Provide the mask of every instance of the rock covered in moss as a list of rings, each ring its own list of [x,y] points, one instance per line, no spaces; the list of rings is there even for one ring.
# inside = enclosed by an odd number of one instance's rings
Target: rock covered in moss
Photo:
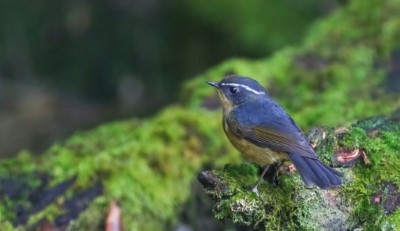
[[[322,160],[327,163],[335,159],[338,151],[344,148],[351,154],[350,150],[361,149],[365,151],[370,161],[367,165],[359,156],[353,156],[356,163],[350,167],[346,165],[342,165],[341,171],[345,173],[344,182],[340,190],[322,190],[318,188],[306,188],[298,175],[282,171],[279,175],[278,186],[265,182],[259,186],[259,197],[250,190],[256,182],[259,174],[255,166],[247,164],[227,166],[222,170],[215,170],[199,174],[198,179],[203,185],[207,194],[215,201],[214,211],[216,219],[231,219],[237,223],[258,229],[273,230],[285,229],[304,230],[353,230],[359,228],[366,230],[396,230],[400,228],[400,214],[397,208],[400,203],[399,180],[398,168],[400,164],[400,121],[395,114],[389,117],[377,117],[361,120],[344,131],[343,128],[336,130],[327,127],[312,129],[307,136],[313,141],[318,140],[315,149]],[[377,131],[370,135],[367,131]]]

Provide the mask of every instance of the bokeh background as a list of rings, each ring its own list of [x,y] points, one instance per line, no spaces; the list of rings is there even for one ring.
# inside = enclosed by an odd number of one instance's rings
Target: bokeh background
[[[73,0],[64,2],[19,0],[19,1],[0,1],[0,157],[11,157],[24,148],[39,153],[55,141],[63,139],[75,131],[90,128],[107,121],[131,117],[144,117],[152,115],[165,105],[175,102],[183,82],[210,67],[229,58],[237,57],[254,58],[266,57],[280,48],[298,44],[312,22],[334,11],[347,2],[334,0],[275,1],[269,0],[260,1],[256,0],[240,1],[221,0],[217,1],[183,0],[168,1],[156,0],[111,0],[90,1]]]
[[[382,206],[373,205],[370,200],[386,190],[388,179],[396,187],[400,185],[397,168],[400,164],[397,122],[400,114],[400,0],[341,1],[327,0],[282,1],[264,0],[232,1],[162,0],[70,1],[63,2],[15,0],[0,2],[0,159],[0,230],[103,230],[114,205],[120,208],[126,230],[167,230],[180,231],[203,230],[252,230],[231,222],[231,208],[223,209],[207,196],[197,177],[200,172],[210,170],[220,171],[225,166],[251,166],[253,176],[245,179],[246,184],[237,191],[245,194],[257,180],[257,166],[245,164],[241,156],[228,141],[221,128],[221,110],[216,91],[204,82],[218,80],[227,73],[235,73],[253,77],[268,89],[270,95],[283,106],[304,131],[319,125],[334,127],[349,134],[343,134],[344,147],[362,149],[371,161],[369,169],[357,163],[349,175],[356,180],[338,194],[353,208],[344,217],[348,230],[366,227],[371,230],[400,230],[400,209],[389,215],[382,207],[386,207],[383,196]],[[337,212],[323,219],[315,219],[314,214],[321,216],[319,207],[305,203],[297,203],[296,195],[301,195],[302,184],[297,186],[298,174],[289,174],[287,187],[275,187],[283,193],[268,193],[275,206],[266,206],[262,218],[266,230],[291,229],[301,230],[322,229],[324,221],[336,220]],[[383,129],[379,134],[354,127],[369,124],[364,119],[372,116],[373,128]],[[331,148],[318,153],[326,164],[332,163]]]

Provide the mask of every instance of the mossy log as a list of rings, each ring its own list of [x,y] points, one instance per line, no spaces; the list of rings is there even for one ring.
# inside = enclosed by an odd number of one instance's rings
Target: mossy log
[[[216,219],[231,219],[236,223],[261,230],[398,230],[400,226],[400,212],[396,209],[400,203],[399,179],[400,155],[400,111],[389,117],[377,117],[361,120],[347,128],[318,127],[311,130],[306,134],[321,159],[344,173],[344,183],[340,189],[330,190],[324,190],[314,187],[309,188],[305,187],[299,176],[287,164],[277,169],[277,180],[272,182],[266,181],[259,186],[259,196],[251,191],[260,173],[260,168],[253,164],[227,165],[221,170],[206,171],[199,173],[198,178],[206,192],[215,202],[214,211]]]
[[[235,59],[226,61],[183,84],[179,102],[162,110],[151,118],[119,121],[102,125],[89,131],[79,132],[64,141],[57,142],[44,153],[36,155],[24,150],[14,158],[0,161],[0,230],[31,230],[46,225],[63,230],[103,230],[109,205],[117,201],[120,205],[124,225],[127,230],[169,230],[181,225],[189,226],[196,230],[217,230],[226,229],[226,224],[212,222],[206,212],[212,210],[203,206],[210,201],[201,197],[205,193],[196,191],[196,175],[205,169],[222,169],[227,162],[232,164],[221,172],[210,172],[218,179],[229,183],[226,191],[215,191],[215,198],[230,198],[216,208],[218,218],[228,218],[232,213],[226,207],[236,198],[244,198],[234,209],[245,214],[254,212],[254,216],[230,216],[236,221],[263,229],[270,227],[293,229],[302,228],[323,227],[326,223],[305,223],[313,217],[318,221],[333,214],[338,217],[331,226],[351,221],[347,227],[363,227],[370,230],[399,228],[399,210],[385,208],[395,208],[397,204],[387,198],[395,197],[399,183],[398,140],[397,132],[382,126],[374,137],[375,132],[361,129],[361,122],[343,133],[343,138],[332,129],[313,130],[318,152],[326,163],[332,163],[331,156],[338,146],[342,147],[338,160],[348,159],[348,150],[366,154],[371,165],[356,163],[354,167],[342,168],[347,178],[342,190],[329,192],[304,188],[297,175],[280,171],[277,186],[265,183],[260,188],[270,208],[260,209],[266,204],[247,191],[258,176],[258,168],[252,165],[235,165],[243,162],[238,152],[230,145],[221,128],[221,114],[215,90],[206,85],[204,81],[219,81],[225,73],[234,73],[255,78],[267,88],[269,92],[293,117],[304,130],[319,124],[329,126],[348,125],[358,119],[381,115],[387,115],[400,106],[398,82],[399,69],[400,25],[400,2],[396,0],[379,0],[363,1],[353,0],[327,17],[316,22],[310,29],[301,45],[282,49],[270,57],[258,60]],[[378,126],[382,120],[397,124],[397,119],[380,117],[370,127]],[[320,213],[320,208],[326,207],[328,202],[339,208]],[[255,210],[242,210],[251,201]],[[316,138],[325,133],[328,138],[321,139],[321,145]],[[304,206],[299,207],[298,201],[304,201]],[[315,197],[315,203],[305,199]],[[325,196],[333,199],[327,202]]]

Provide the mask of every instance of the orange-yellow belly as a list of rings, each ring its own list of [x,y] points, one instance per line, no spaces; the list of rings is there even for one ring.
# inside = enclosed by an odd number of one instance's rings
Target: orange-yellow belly
[[[250,161],[254,162],[261,165],[269,165],[273,163],[289,159],[286,153],[278,152],[272,150],[268,148],[259,147],[238,136],[231,132],[229,128],[224,121],[224,130],[228,138],[235,148],[242,153],[243,156]]]

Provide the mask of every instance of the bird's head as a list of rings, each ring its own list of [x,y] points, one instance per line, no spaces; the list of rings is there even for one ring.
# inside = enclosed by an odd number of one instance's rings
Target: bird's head
[[[206,82],[217,89],[224,111],[229,111],[238,106],[246,103],[250,103],[254,102],[259,99],[265,97],[267,94],[266,90],[255,80],[250,78],[234,75],[228,75],[223,79],[219,82]]]

